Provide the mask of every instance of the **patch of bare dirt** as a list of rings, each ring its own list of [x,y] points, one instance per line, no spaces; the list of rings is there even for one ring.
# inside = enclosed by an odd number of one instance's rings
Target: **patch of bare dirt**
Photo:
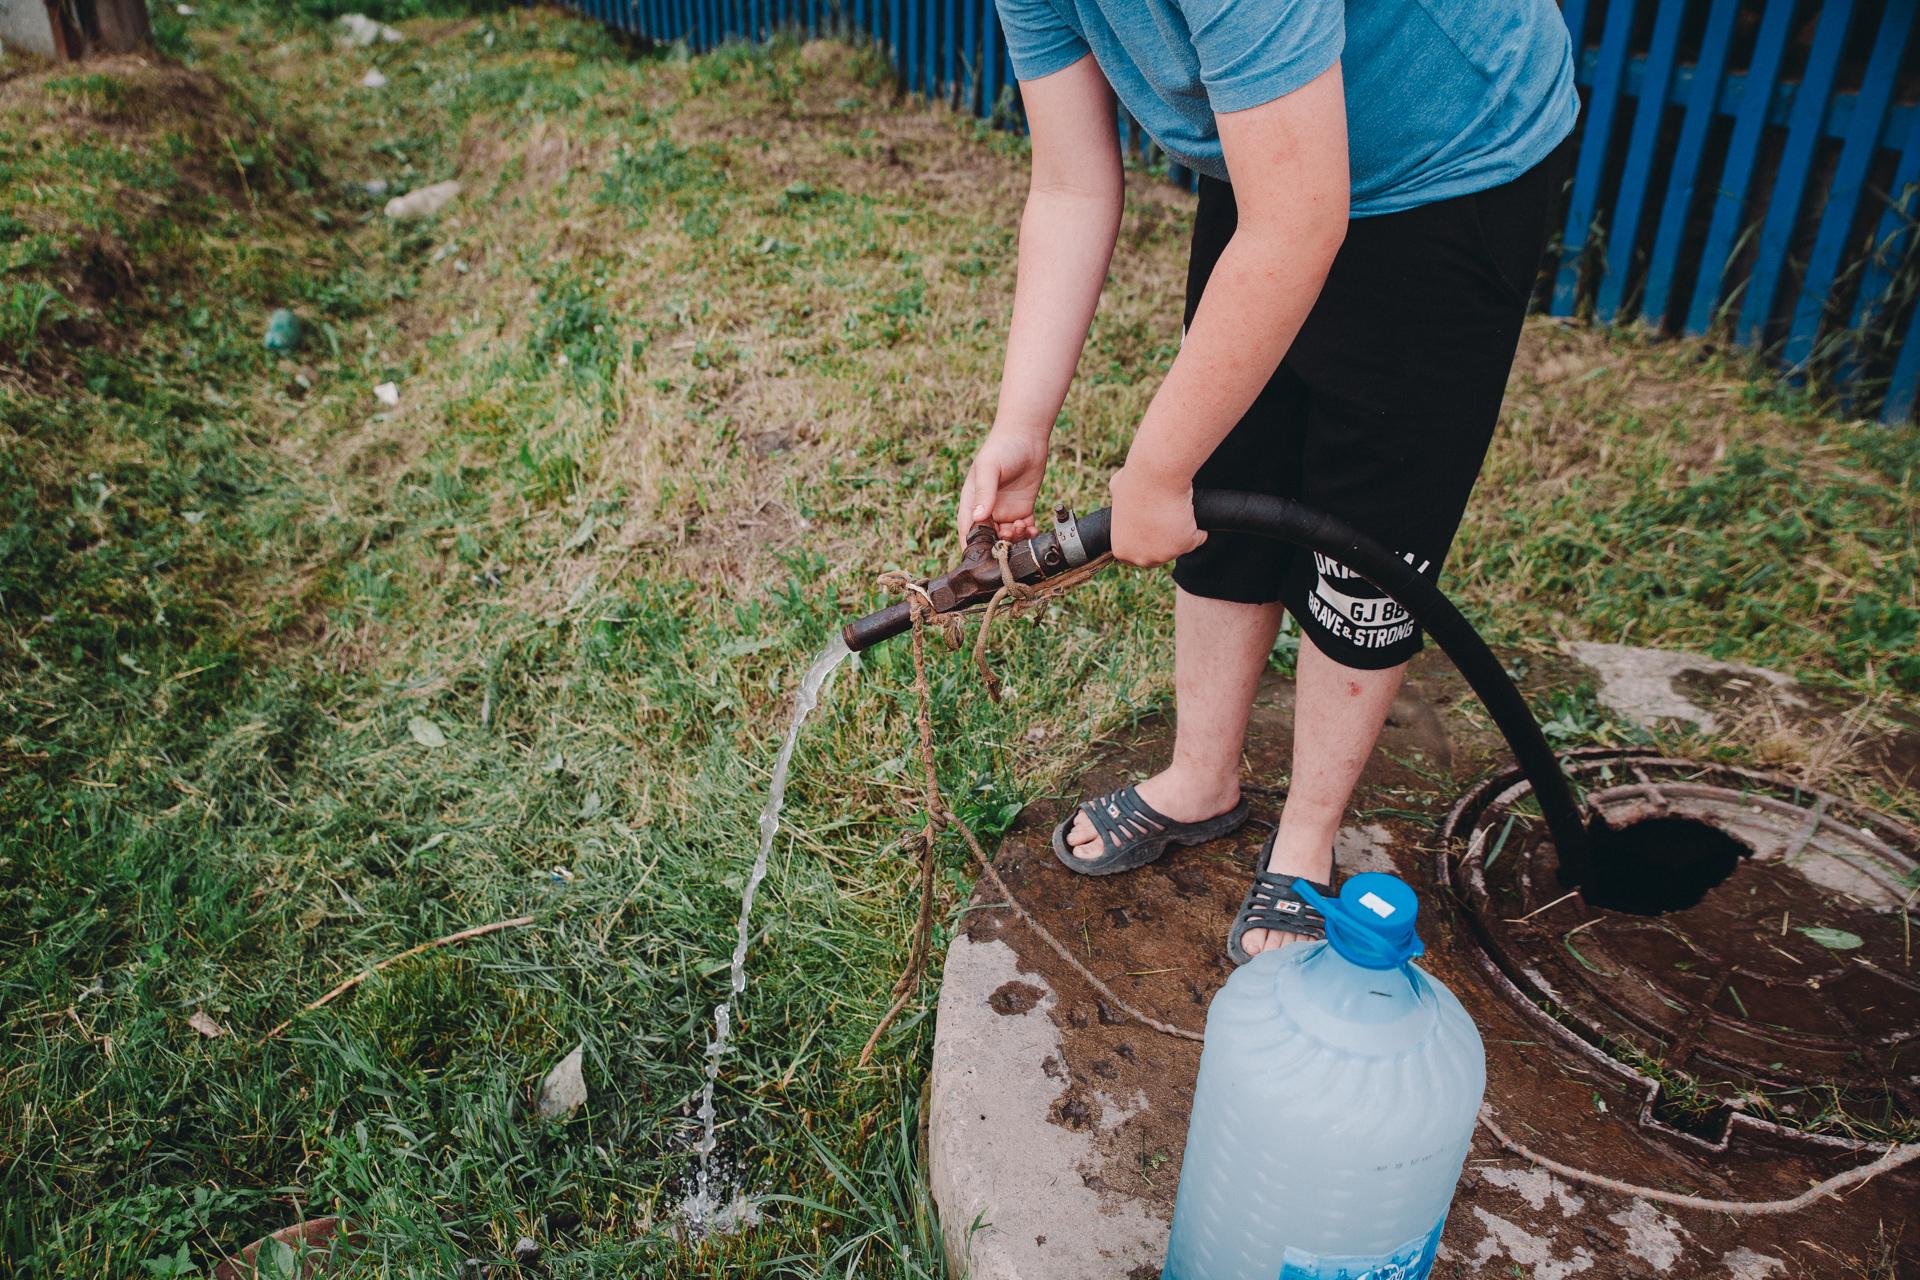
[[[1748,1150],[1720,1157],[1657,1140],[1635,1123],[1643,1099],[1558,1043],[1491,989],[1434,881],[1434,826],[1457,794],[1505,753],[1498,738],[1447,711],[1466,691],[1442,656],[1429,652],[1417,660],[1402,707],[1363,779],[1352,821],[1375,828],[1395,869],[1423,894],[1424,967],[1456,992],[1479,1026],[1488,1049],[1488,1102],[1514,1137],[1569,1163],[1640,1185],[1731,1198],[1784,1198],[1860,1159]],[[1773,1268],[1752,1274],[1890,1276],[1920,1263],[1913,1177],[1890,1175],[1797,1216],[1752,1218],[1664,1211],[1649,1202],[1555,1179],[1509,1155],[1482,1130],[1477,1136],[1448,1223],[1439,1277],[1499,1274],[1631,1279],[1723,1274],[1735,1263]],[[1071,794],[1025,812],[996,855],[1002,877],[1027,908],[1123,998],[1161,1020],[1200,1030],[1212,995],[1229,973],[1223,938],[1281,796],[1255,795],[1254,821],[1233,837],[1174,854],[1136,873],[1105,878],[1077,877],[1056,865],[1050,831],[1080,795],[1097,793],[1160,768],[1171,738],[1166,720],[1155,718],[1117,742],[1103,743]],[[1062,1052],[1033,1068],[1059,1085],[1052,1122],[1096,1135],[1097,1159],[1070,1174],[1096,1190],[1171,1215],[1200,1045],[1154,1033],[1107,1005],[1026,928],[1003,912],[979,909],[967,916],[969,937],[1004,940],[1058,996],[1052,1015],[1062,1034]],[[1284,780],[1291,728],[1289,687],[1271,680],[1259,699],[1249,737],[1248,777]],[[1439,752],[1428,711],[1444,725]]]

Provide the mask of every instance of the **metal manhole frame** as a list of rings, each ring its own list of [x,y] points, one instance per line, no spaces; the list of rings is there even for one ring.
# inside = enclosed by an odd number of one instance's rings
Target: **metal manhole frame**
[[[1518,766],[1508,764],[1472,787],[1451,806],[1439,829],[1434,861],[1436,875],[1470,934],[1475,964],[1496,991],[1563,1046],[1642,1094],[1637,1122],[1642,1128],[1705,1153],[1722,1155],[1732,1147],[1736,1133],[1743,1133],[1764,1147],[1815,1154],[1878,1154],[1898,1144],[1803,1130],[1727,1106],[1725,1126],[1716,1140],[1667,1123],[1655,1113],[1663,1085],[1610,1052],[1606,1044],[1615,1038],[1570,1007],[1558,1016],[1543,1005],[1544,994],[1531,990],[1504,965],[1477,913],[1469,909],[1461,872],[1485,847],[1464,836],[1487,809],[1524,799],[1533,789]],[[1920,834],[1898,819],[1787,778],[1734,765],[1669,756],[1652,749],[1595,747],[1561,753],[1569,764],[1618,763],[1624,767],[1692,769],[1743,779],[1768,790],[1796,790],[1812,802],[1817,825],[1835,813],[1869,812],[1879,826],[1913,848],[1920,848]],[[1900,861],[1915,861],[1879,835],[1856,824],[1847,828],[1857,836],[1863,835]]]

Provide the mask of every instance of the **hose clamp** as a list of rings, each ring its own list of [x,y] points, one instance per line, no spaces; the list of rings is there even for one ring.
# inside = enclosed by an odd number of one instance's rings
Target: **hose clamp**
[[[1064,554],[1066,567],[1070,569],[1079,567],[1087,563],[1089,559],[1075,517],[1069,508],[1062,506],[1056,508],[1054,515],[1054,533],[1057,544]]]

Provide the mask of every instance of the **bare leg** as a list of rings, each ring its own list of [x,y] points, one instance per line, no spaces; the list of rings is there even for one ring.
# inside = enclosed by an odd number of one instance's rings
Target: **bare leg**
[[[1268,869],[1325,882],[1331,874],[1333,842],[1360,774],[1371,754],[1405,672],[1405,665],[1367,672],[1338,665],[1303,635],[1299,653],[1292,775]],[[1243,937],[1243,948],[1249,955],[1298,939],[1298,935],[1252,928]]]
[[[1177,822],[1199,821],[1219,815],[1237,804],[1242,745],[1252,701],[1274,640],[1282,610],[1279,604],[1249,605],[1198,597],[1176,588],[1176,739],[1171,763],[1165,771],[1137,785],[1143,800]],[[1076,856],[1090,858],[1103,852],[1098,835],[1083,812],[1069,832],[1068,841]]]

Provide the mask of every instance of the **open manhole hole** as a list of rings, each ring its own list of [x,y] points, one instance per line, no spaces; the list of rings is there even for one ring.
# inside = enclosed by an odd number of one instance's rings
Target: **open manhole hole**
[[[1609,1069],[1645,1082],[1641,1122],[1722,1151],[1740,1130],[1767,1143],[1864,1149],[1920,1136],[1920,991],[1915,965],[1918,838],[1902,823],[1784,779],[1736,768],[1613,751],[1568,756],[1567,775],[1611,829],[1595,846],[1593,870],[1583,891],[1570,893],[1557,881],[1554,849],[1527,784],[1517,773],[1498,774],[1460,800],[1444,824],[1440,872],[1468,917],[1489,976],[1527,1012]]]

